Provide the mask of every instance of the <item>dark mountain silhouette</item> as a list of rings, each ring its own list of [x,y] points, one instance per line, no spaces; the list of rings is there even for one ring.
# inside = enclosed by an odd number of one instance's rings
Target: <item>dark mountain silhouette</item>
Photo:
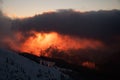
[[[71,77],[75,80],[80,80],[82,78],[84,80],[115,80],[113,79],[118,77],[117,74],[108,73],[110,72],[113,70],[111,69],[112,70],[108,72],[108,70],[111,70],[109,69],[105,70],[101,70],[100,72],[100,70],[90,69],[79,65],[73,64],[71,64],[63,60],[59,59],[46,57],[42,56],[40,57],[33,55],[29,53],[19,53],[19,54],[32,60],[38,63],[39,65],[40,63],[40,59],[47,61],[54,62],[55,63],[55,67],[62,68],[63,70],[63,68],[67,70],[63,71],[63,72]],[[106,64],[105,66],[107,67]]]
[[[70,78],[62,73],[56,69],[51,67],[47,67],[43,65],[38,64],[33,61],[28,59],[25,57],[19,55],[13,52],[5,50],[6,49],[0,49],[0,80],[71,80]]]

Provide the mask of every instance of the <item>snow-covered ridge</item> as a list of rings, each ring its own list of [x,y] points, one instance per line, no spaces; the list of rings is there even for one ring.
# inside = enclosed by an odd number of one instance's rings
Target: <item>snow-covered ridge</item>
[[[57,70],[53,67],[49,67],[38,64],[26,58],[21,56],[9,51],[3,50],[5,49],[0,49],[0,80],[68,80],[69,78],[65,76],[61,72]]]

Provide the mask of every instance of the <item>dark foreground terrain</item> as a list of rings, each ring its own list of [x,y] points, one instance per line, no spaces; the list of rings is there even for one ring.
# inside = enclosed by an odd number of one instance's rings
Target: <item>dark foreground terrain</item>
[[[98,70],[96,69],[91,69],[78,65],[67,63],[66,61],[59,59],[44,57],[43,56],[39,57],[36,56],[28,53],[21,53],[19,54],[30,59],[34,61],[39,64],[40,64],[40,60],[46,61],[48,62],[52,62],[56,64],[52,66],[55,67],[65,74],[70,76],[73,80],[117,80],[115,79],[119,80],[119,68],[120,66],[118,65],[116,66],[115,64],[114,68],[112,64],[111,66],[109,63],[104,65],[104,67],[100,67],[102,68]]]

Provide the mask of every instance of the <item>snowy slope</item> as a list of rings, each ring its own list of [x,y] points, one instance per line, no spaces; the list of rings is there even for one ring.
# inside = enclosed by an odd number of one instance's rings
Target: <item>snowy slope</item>
[[[65,76],[60,72],[54,68],[52,67],[48,67],[38,64],[37,64],[34,62],[28,59],[18,55],[12,52],[1,49],[0,50],[0,80],[66,80],[70,79],[66,76]]]

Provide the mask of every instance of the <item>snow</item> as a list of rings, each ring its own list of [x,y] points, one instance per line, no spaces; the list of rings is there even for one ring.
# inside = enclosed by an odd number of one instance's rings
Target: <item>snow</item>
[[[64,80],[69,80],[69,77],[64,76],[65,75],[64,74],[57,70],[53,67],[49,67],[35,63],[34,61],[28,59],[13,52],[5,50],[6,49],[0,49],[0,80],[59,80],[63,79],[63,76],[64,78]]]

